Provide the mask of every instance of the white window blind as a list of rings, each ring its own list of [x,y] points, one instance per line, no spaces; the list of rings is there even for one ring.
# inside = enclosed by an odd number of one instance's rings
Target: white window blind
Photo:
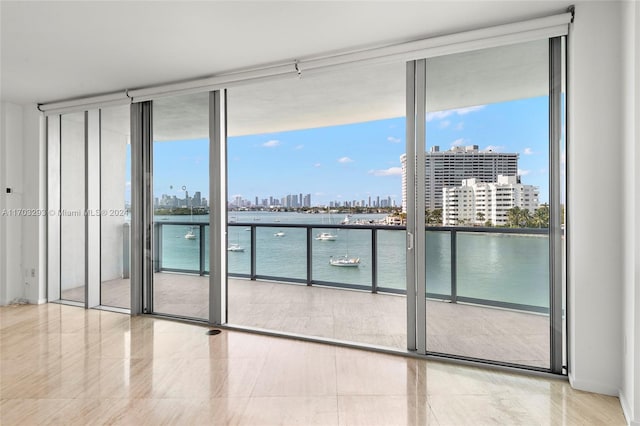
[[[326,56],[303,58],[297,61],[218,74],[205,78],[144,88],[131,89],[112,94],[40,105],[39,109],[47,114],[67,112],[133,102],[141,102],[164,96],[172,96],[220,89],[267,80],[302,77],[316,73],[336,70],[341,68],[394,61],[405,61],[451,54],[566,35],[574,14],[570,12],[561,14],[430,38],[397,44],[375,47]]]

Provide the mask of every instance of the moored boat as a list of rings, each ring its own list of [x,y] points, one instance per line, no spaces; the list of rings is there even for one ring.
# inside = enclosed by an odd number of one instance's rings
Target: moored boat
[[[332,257],[334,256],[330,257],[329,263],[333,266],[344,267],[358,267],[360,263],[360,258],[346,256]]]
[[[317,234],[315,239],[321,241],[335,241],[337,238],[337,236],[327,232],[324,232]]]

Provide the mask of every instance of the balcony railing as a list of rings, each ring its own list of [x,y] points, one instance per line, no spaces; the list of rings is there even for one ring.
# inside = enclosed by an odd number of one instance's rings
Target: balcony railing
[[[378,225],[335,225],[238,222],[228,224],[228,243],[242,245],[244,252],[228,252],[228,275],[233,277],[288,282],[397,294],[405,294],[405,227]],[[426,227],[427,237],[426,263],[427,277],[427,297],[455,303],[460,302],[548,314],[548,229],[467,227]],[[208,250],[209,224],[180,221],[156,221],[154,225],[154,263],[156,272],[167,271],[205,275],[209,273]],[[328,255],[343,255],[346,250],[362,259],[358,268],[340,268],[329,265]],[[339,236],[338,241],[317,241],[315,235],[330,230]],[[194,237],[185,238],[190,230]]]

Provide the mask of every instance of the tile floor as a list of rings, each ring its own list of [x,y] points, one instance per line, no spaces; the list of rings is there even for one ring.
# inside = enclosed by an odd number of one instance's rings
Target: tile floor
[[[122,314],[55,304],[0,307],[0,425],[53,424],[186,425],[236,424],[241,425],[403,425],[408,424],[463,425],[548,424],[579,425],[594,424],[625,425],[618,398],[573,390],[566,381],[450,364],[446,363],[226,330],[215,336],[205,335],[207,327],[148,317],[132,317]]]

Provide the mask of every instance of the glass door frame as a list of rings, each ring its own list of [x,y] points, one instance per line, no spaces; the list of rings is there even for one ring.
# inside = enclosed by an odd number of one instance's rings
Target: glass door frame
[[[131,149],[132,167],[131,222],[131,315],[154,313],[153,304],[153,277],[156,266],[153,251],[155,235],[153,225],[153,101],[132,102],[131,109]],[[210,260],[208,313],[208,324],[219,325],[226,323],[226,210],[221,207],[226,205],[226,94],[226,90],[209,91],[209,183],[210,221],[209,254]]]
[[[431,355],[427,349],[426,296],[426,271],[425,198],[416,194],[425,194],[425,170],[427,91],[426,82],[427,58],[406,60],[407,231],[406,235],[407,319],[407,350],[420,355]],[[562,127],[564,112],[562,100],[566,56],[563,52],[565,35],[549,37],[549,79],[550,201],[549,258],[550,278],[549,282],[550,330],[550,368],[540,368],[452,355],[446,357],[566,375],[567,368],[564,361],[563,289],[561,209],[560,142],[564,137]],[[132,245],[131,276],[132,280],[131,311],[132,315],[152,312],[153,240],[152,146],[152,102],[140,101],[131,105],[132,147]],[[227,321],[226,247],[227,243],[226,183],[226,89],[209,91],[210,191],[209,195],[211,215],[210,226],[209,325],[224,325]]]
[[[118,101],[118,103],[94,105],[45,114],[45,131],[47,164],[47,299],[52,302],[92,308],[128,310],[123,308],[101,305],[102,272],[101,268],[102,218],[101,198],[102,194],[102,112],[103,108],[126,105]],[[62,219],[68,215],[80,217],[83,225],[80,233],[83,237],[83,258],[78,261],[83,269],[83,301],[65,299],[62,289],[63,285],[63,275],[64,237]],[[63,145],[67,142],[64,137],[64,117],[69,114],[82,115],[81,143],[82,149],[78,164],[78,170],[82,175],[79,180],[84,187],[79,194],[83,201],[71,211],[65,210],[65,199],[63,191],[63,178],[66,165],[64,155]]]
[[[425,257],[426,246],[425,219],[425,185],[426,115],[427,107],[426,66],[428,58],[407,61],[406,132],[407,174],[407,243],[406,247],[407,307],[407,349],[422,355],[430,355],[427,346],[426,266]],[[550,364],[548,370],[522,365],[516,366],[565,375],[568,370],[563,358],[564,343],[563,308],[562,226],[561,195],[561,141],[567,137],[563,133],[565,111],[562,106],[563,83],[566,70],[563,46],[566,36],[549,37],[549,174],[550,221],[549,226],[549,270]],[[486,362],[511,367],[515,365],[489,360],[483,360],[455,355],[450,356],[461,360]]]

